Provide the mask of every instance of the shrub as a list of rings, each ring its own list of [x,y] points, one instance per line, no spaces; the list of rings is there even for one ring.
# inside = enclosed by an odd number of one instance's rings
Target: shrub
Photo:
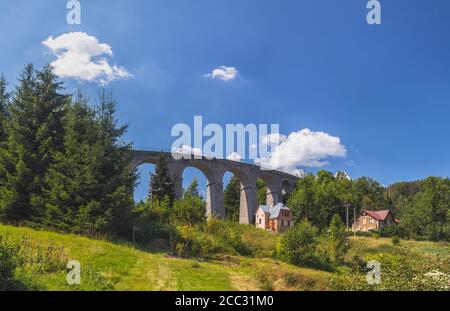
[[[398,236],[394,236],[392,239],[392,243],[395,245],[399,245],[400,243],[400,238]]]
[[[273,291],[274,289],[273,283],[270,276],[266,271],[260,270],[258,272],[257,270],[256,277],[257,281],[261,290],[266,291]]]
[[[405,238],[408,237],[408,234],[402,226],[398,225],[392,225],[392,226],[380,228],[379,233],[381,237],[392,237],[396,236],[401,238]]]
[[[274,258],[276,255],[276,235],[275,233],[258,229],[252,226],[244,226],[242,236],[242,241],[246,247],[250,252],[251,256],[259,258]]]
[[[148,242],[157,239],[161,239],[170,240],[175,231],[173,227],[169,222],[169,200],[159,201],[155,199],[139,203],[136,205],[133,211],[134,227],[136,231],[135,237],[138,242]]]
[[[263,231],[252,226],[241,225],[235,222],[219,220],[214,218],[209,220],[206,224],[199,224],[195,226],[189,225],[181,225],[176,227],[177,235],[175,246],[175,252],[182,257],[199,257],[212,258],[225,255],[238,255],[263,258],[275,257],[276,253],[276,235],[270,232]]]
[[[310,289],[314,287],[316,283],[315,280],[309,279],[304,277],[302,274],[293,272],[286,272],[283,277],[286,285],[289,287],[292,287],[298,289]]]
[[[90,285],[94,288],[97,288],[101,290],[111,290],[114,288],[114,284],[105,276],[101,273],[91,268],[88,268],[85,273],[85,278]]]
[[[355,271],[364,272],[367,270],[367,262],[361,257],[357,255],[353,255],[350,260],[346,264]]]
[[[192,195],[186,195],[183,199],[175,201],[175,202],[170,212],[170,219],[172,224],[179,225],[193,225],[205,223],[206,219],[205,210],[205,203],[200,197]]]
[[[68,261],[69,261],[69,257],[66,252],[64,246],[53,244],[48,245],[36,243],[26,238],[21,238],[20,243],[21,247],[19,253],[20,260],[19,264],[40,273],[57,272],[65,269]]]
[[[17,256],[20,248],[11,241],[5,237],[0,236],[0,290],[6,290],[11,289],[11,282],[13,279],[15,270],[17,266]]]
[[[181,226],[177,227],[177,231],[179,236],[179,240],[176,246],[176,251],[178,256],[186,258],[198,256],[200,253],[200,247],[198,242],[195,236],[195,231],[193,227],[188,225],[184,225],[186,226]]]
[[[345,227],[339,215],[335,214],[331,220],[327,235],[330,255],[334,262],[340,262],[348,250],[348,239]]]
[[[379,262],[381,266],[381,284],[368,285],[366,277],[368,270],[364,269],[355,268],[350,271],[346,270],[339,274],[333,276],[330,284],[333,290],[370,290],[393,291],[430,290],[450,290],[450,274],[447,268],[450,264],[446,256],[442,257],[434,255],[412,257],[405,254],[397,255],[380,253],[367,257],[368,261],[375,260]]]
[[[279,247],[279,256],[283,259],[291,263],[296,265],[309,264],[313,264],[315,260],[315,253],[317,245],[317,239],[318,229],[305,220],[295,226],[288,229],[281,239]]]

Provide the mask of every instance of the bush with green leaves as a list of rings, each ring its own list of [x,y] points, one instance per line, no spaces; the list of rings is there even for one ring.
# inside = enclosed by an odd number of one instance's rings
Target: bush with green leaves
[[[198,196],[194,195],[186,195],[183,199],[177,200],[170,211],[170,220],[172,224],[177,225],[187,224],[193,226],[199,224],[204,224],[206,221],[206,205],[204,201]]]
[[[335,214],[332,219],[329,227],[327,231],[327,241],[329,246],[329,250],[331,259],[335,262],[341,262],[343,258],[347,252],[349,247],[348,238],[347,234],[346,229],[339,215]]]
[[[133,211],[133,223],[135,230],[135,237],[137,242],[148,242],[155,239],[163,239],[170,240],[172,234],[174,233],[175,229],[169,222],[170,215],[169,202],[168,198],[160,202],[158,199],[148,200],[145,202],[141,202],[136,205]]]
[[[318,242],[318,229],[305,220],[290,228],[289,228],[280,239],[278,247],[278,253],[281,258],[295,265],[308,265],[315,264],[316,249]]]
[[[396,236],[401,238],[405,238],[408,237],[408,234],[402,226],[398,225],[393,225],[391,226],[383,227],[378,230],[380,231],[378,231],[381,237],[392,237]]]
[[[11,283],[13,279],[15,270],[18,264],[17,261],[17,257],[19,250],[19,246],[7,238],[0,235],[0,290],[6,290],[11,289]]]
[[[400,243],[400,238],[398,236],[394,236],[393,238],[392,236],[392,243],[395,245],[399,245]]]
[[[176,226],[177,235],[177,239],[175,243],[175,252],[181,256],[198,257],[211,258],[237,255],[261,258],[268,258],[275,257],[276,253],[276,234],[261,230],[249,225],[242,225],[235,222],[216,219],[212,218],[205,223],[194,225],[186,224]]]
[[[414,291],[421,290],[434,291],[438,290],[445,291],[450,291],[450,264],[448,256],[430,255],[425,255],[416,257],[405,254],[395,254],[379,253],[367,257],[366,261],[376,261],[380,263],[381,281],[379,284],[369,284],[367,281],[367,274],[368,270],[365,266],[361,269],[357,267],[342,271],[338,274],[333,276],[330,282],[331,288],[337,290],[361,290],[384,291]]]

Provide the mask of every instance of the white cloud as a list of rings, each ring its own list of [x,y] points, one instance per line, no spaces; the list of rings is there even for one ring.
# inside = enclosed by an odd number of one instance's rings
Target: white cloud
[[[227,159],[232,161],[241,162],[242,158],[241,155],[235,152],[233,152],[229,155],[228,155]]]
[[[262,136],[261,143],[264,145],[277,145],[287,140],[287,136],[277,133],[271,133],[267,135],[263,137]]]
[[[238,75],[238,70],[234,67],[221,66],[217,68],[212,70],[212,72],[204,75],[206,77],[213,79],[217,78],[221,80],[226,81],[234,80]]]
[[[337,171],[334,176],[336,178],[343,179],[352,180],[350,176],[349,176],[347,172],[343,171]]]
[[[198,148],[194,148],[188,145],[183,145],[177,148],[173,148],[172,151],[173,154],[190,155],[194,155],[201,156],[202,154],[202,150]]]
[[[288,137],[280,135],[280,144],[274,147],[272,152],[266,157],[254,161],[264,169],[272,169],[279,170],[295,174],[299,174],[303,175],[305,173],[298,167],[322,167],[330,163],[324,159],[331,157],[346,157],[346,150],[345,146],[341,144],[339,137],[332,136],[327,133],[318,131],[312,131],[308,129],[304,129],[299,131],[291,133]],[[274,137],[266,137],[266,142],[272,141]]]
[[[109,64],[107,57],[113,57],[113,52],[111,46],[105,43],[100,43],[96,37],[87,34],[83,32],[69,32],[61,35],[55,38],[51,36],[41,43],[49,48],[55,55],[57,59],[51,63],[54,69],[55,74],[61,77],[74,78],[86,81],[94,82],[105,85],[114,80],[133,77],[124,67]]]

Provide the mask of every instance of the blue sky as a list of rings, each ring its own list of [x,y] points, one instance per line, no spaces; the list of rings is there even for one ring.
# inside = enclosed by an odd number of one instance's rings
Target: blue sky
[[[306,128],[338,137],[347,150],[346,157],[331,157],[325,169],[332,171],[345,170],[351,177],[370,176],[385,184],[403,180],[414,180],[431,175],[450,176],[450,126],[450,2],[446,0],[421,1],[417,0],[382,1],[382,24],[374,26],[366,23],[366,0],[303,0],[264,1],[250,0],[166,0],[142,1],[80,0],[82,7],[82,25],[69,25],[66,21],[66,1],[42,0],[34,1],[16,0],[0,2],[0,72],[14,83],[24,65],[30,61],[39,66],[55,60],[55,56],[42,42],[51,36],[55,38],[69,32],[83,32],[110,46],[114,55],[108,58],[110,65],[122,66],[134,77],[112,81],[106,87],[119,100],[118,115],[121,122],[131,125],[127,137],[139,148],[170,148],[173,138],[169,135],[173,125],[180,122],[192,124],[194,115],[202,115],[206,123],[279,123],[284,135]],[[97,83],[64,78],[67,90],[84,89],[93,99],[101,87]],[[207,78],[205,74],[222,65],[235,67],[240,74],[231,81]],[[145,193],[146,185],[138,190],[140,197]],[[193,173],[189,170],[186,183],[191,180]],[[306,171],[317,171],[309,166]]]

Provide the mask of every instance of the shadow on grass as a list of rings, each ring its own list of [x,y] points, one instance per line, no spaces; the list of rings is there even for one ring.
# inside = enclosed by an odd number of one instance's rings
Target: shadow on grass
[[[6,281],[2,284],[0,284],[0,291],[36,291],[40,289],[37,286],[25,283],[19,280],[8,280],[10,281]]]

